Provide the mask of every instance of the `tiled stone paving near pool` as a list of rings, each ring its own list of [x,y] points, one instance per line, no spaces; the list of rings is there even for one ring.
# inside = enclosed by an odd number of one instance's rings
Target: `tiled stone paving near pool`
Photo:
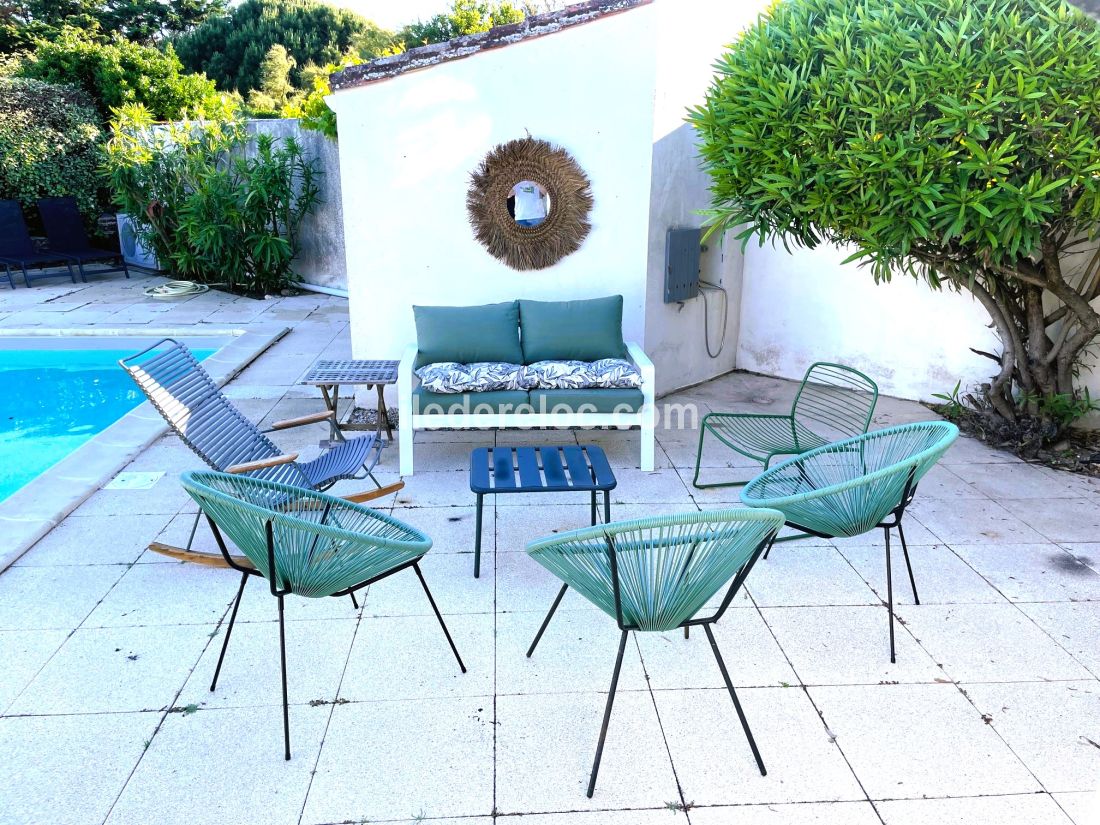
[[[373,586],[358,611],[347,600],[287,600],[293,760],[282,761],[276,603],[261,585],[248,588],[217,692],[207,690],[237,581],[234,573],[176,563],[144,549],[151,540],[183,543],[194,507],[178,486],[178,472],[197,465],[194,456],[170,435],[159,440],[126,469],[167,473],[148,491],[98,491],[0,578],[0,823],[289,823],[432,822],[441,825],[651,825],[1007,823],[1035,825],[1094,821],[1100,762],[1100,483],[1027,464],[963,437],[924,481],[906,521],[922,604],[898,584],[898,664],[888,664],[882,547],[879,537],[782,544],[750,574],[745,591],[715,630],[770,773],[759,776],[703,635],[639,634],[629,644],[595,797],[583,795],[619,636],[613,622],[570,593],[532,660],[523,655],[558,587],[522,550],[526,540],[587,523],[586,499],[505,497],[487,504],[482,578],[472,579],[473,498],[467,487],[467,454],[477,444],[586,440],[604,446],[620,480],[613,496],[613,519],[737,504],[737,490],[698,491],[689,484],[697,432],[661,429],[656,472],[636,470],[637,433],[418,433],[417,474],[381,507],[429,533],[436,543],[422,565],[470,672],[460,675],[411,572]],[[146,301],[141,279],[0,291],[0,327],[145,326],[284,324],[294,329],[226,388],[247,415],[266,422],[322,409],[314,389],[295,383],[316,358],[350,356],[345,301],[315,294],[257,302],[213,292],[178,303]],[[707,410],[783,411],[795,392],[792,383],[734,373],[669,399]],[[915,403],[882,398],[874,426],[919,420],[932,414]],[[277,434],[280,447],[312,456],[323,429]],[[396,479],[395,446],[384,451],[382,482]],[[199,546],[214,544],[202,527]]]

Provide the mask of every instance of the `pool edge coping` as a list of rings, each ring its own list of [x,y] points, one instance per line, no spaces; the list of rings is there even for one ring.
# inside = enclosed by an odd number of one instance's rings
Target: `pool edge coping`
[[[47,534],[170,428],[146,399],[118,420],[86,442],[0,503],[0,532],[5,545],[0,551],[0,574],[8,569]],[[261,355],[290,332],[290,327],[260,325],[252,328],[231,327],[167,328],[130,327],[58,329],[30,328],[6,328],[0,331],[0,337],[122,337],[160,338],[232,337],[230,341],[202,362],[219,388],[229,383]]]

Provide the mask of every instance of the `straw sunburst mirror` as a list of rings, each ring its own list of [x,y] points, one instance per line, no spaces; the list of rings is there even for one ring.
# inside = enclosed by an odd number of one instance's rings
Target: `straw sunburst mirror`
[[[527,137],[499,145],[489,152],[472,175],[467,197],[469,218],[477,239],[494,257],[516,270],[535,270],[547,268],[578,249],[590,231],[589,214],[593,205],[590,179],[567,151],[544,140]]]

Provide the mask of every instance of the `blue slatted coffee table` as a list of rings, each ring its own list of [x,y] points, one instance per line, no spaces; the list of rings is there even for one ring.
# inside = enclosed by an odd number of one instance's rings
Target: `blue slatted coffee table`
[[[470,489],[477,495],[474,576],[479,577],[480,565],[483,501],[485,496],[513,493],[571,492],[588,491],[591,495],[591,524],[597,524],[597,493],[603,492],[604,522],[610,522],[610,491],[615,488],[617,481],[602,449],[594,445],[570,445],[566,446],[518,447],[500,446],[476,448],[471,454]]]

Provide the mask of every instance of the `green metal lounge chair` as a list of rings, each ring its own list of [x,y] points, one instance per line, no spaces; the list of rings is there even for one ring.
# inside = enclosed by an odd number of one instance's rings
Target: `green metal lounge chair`
[[[376,433],[348,440],[339,439],[312,462],[298,462],[298,453],[284,454],[265,434],[315,423],[327,424],[333,438],[339,437],[333,410],[276,422],[265,432],[243,416],[225,396],[186,346],[172,339],[164,339],[119,362],[184,443],[212,468],[221,472],[238,473],[312,490],[324,490],[341,480],[370,477],[377,489],[351,496],[349,500],[361,502],[395,492],[405,486],[400,482],[382,488],[372,474],[383,445]],[[186,548],[179,548],[157,543],[150,545],[151,550],[177,558],[222,567],[221,557],[190,550],[199,518],[196,513]]]
[[[929,421],[887,428],[817,448],[773,467],[749,482],[740,497],[748,507],[781,510],[789,527],[821,538],[854,537],[880,527],[884,530],[891,662],[895,662],[890,529],[897,527],[915,602],[920,603],[902,526],[903,514],[915,496],[918,483],[958,436],[958,427],[945,421]]]
[[[587,793],[590,799],[593,795],[629,631],[659,632],[702,625],[762,776],[767,773],[710,627],[723,616],[760,554],[768,547],[784,521],[779,511],[736,509],[650,518],[601,525],[547,537],[529,544],[526,549],[532,558],[564,582],[526,655],[530,658],[569,586],[614,619],[622,632]],[[725,584],[730,584],[717,610],[710,617],[695,617]]]
[[[705,436],[708,432],[729,448],[768,467],[775,456],[800,454],[838,439],[854,436],[867,431],[877,402],[878,388],[871,378],[852,368],[828,362],[815,362],[807,371],[799,387],[790,413],[786,415],[743,413],[712,413],[704,416],[701,425],[693,485],[700,489],[745,485],[747,480],[701,484],[699,480]]]
[[[392,517],[336,497],[283,484],[210,471],[188,471],[181,476],[182,485],[206,515],[226,564],[242,574],[210,690],[214,692],[244,590],[250,576],[260,576],[267,580],[271,594],[278,600],[285,758],[290,759],[286,653],[284,618],[284,597],[293,593],[308,598],[347,595],[411,567],[417,576],[463,674],[467,671],[417,563],[432,547],[428,536]],[[246,555],[249,565],[244,567],[228,552],[223,533]]]

